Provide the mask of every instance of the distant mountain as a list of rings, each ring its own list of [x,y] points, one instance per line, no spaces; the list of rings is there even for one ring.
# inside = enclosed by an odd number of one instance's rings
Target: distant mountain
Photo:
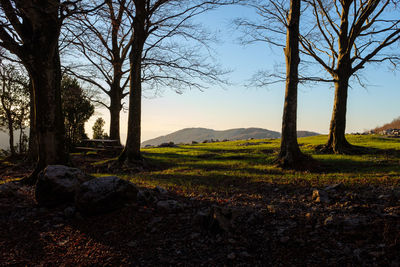
[[[245,140],[251,138],[257,139],[276,138],[280,138],[280,133],[260,128],[244,128],[232,129],[221,131],[211,129],[201,128],[186,128],[167,135],[148,140],[142,143],[142,146],[151,145],[156,146],[162,144],[162,143],[173,142],[177,144],[180,143],[191,143],[192,141],[201,142],[205,140],[217,140],[217,139],[221,141],[226,139],[229,140]],[[301,137],[318,135],[318,133],[303,131],[299,131],[297,136]]]

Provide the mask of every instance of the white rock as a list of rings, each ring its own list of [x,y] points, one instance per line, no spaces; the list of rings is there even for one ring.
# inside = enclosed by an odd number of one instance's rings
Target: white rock
[[[35,197],[38,203],[45,206],[54,206],[70,202],[73,202],[76,192],[79,188],[80,184],[93,178],[85,174],[80,170],[76,168],[73,168],[61,165],[48,165],[45,169],[39,176],[35,189]]]

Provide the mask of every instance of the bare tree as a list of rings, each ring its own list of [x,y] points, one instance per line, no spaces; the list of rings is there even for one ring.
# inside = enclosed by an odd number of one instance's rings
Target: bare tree
[[[67,68],[68,72],[80,79],[90,83],[109,97],[109,103],[98,99],[95,101],[108,109],[110,113],[110,125],[109,134],[111,139],[120,141],[120,112],[123,107],[122,101],[128,94],[125,90],[129,80],[127,74],[129,70],[128,59],[128,54],[133,38],[130,17],[126,15],[125,9],[132,5],[132,1],[120,0],[122,1],[110,0],[105,0],[105,5],[92,14],[80,14],[72,16],[68,23],[67,31],[72,38],[72,53],[76,54],[76,50],[85,58],[88,64],[78,63]],[[103,86],[105,81],[107,86]]]
[[[48,164],[68,164],[68,156],[66,152],[63,119],[61,109],[61,96],[60,92],[61,74],[58,39],[64,19],[79,9],[78,4],[82,1],[36,0],[29,1],[23,0],[0,0],[0,46],[15,54],[22,62],[29,74],[32,84],[34,99],[35,124],[38,143],[38,161],[37,166],[27,182],[34,182],[38,173]]]
[[[142,82],[150,82],[151,87],[164,86],[174,86],[173,89],[177,91],[184,87],[202,88],[207,81],[222,82],[221,75],[225,73],[205,58],[201,57],[198,47],[192,45],[196,43],[206,47],[210,38],[203,34],[196,25],[190,23],[191,18],[213,8],[217,5],[234,3],[236,1],[221,1],[215,0],[211,1],[145,0],[135,0],[133,10],[126,10],[134,22],[132,26],[133,30],[133,40],[129,56],[130,66],[130,81],[128,131],[126,145],[119,158],[120,162],[134,163],[141,160],[140,148],[141,140],[141,112]],[[181,43],[189,39],[192,46],[182,47]]]
[[[316,0],[307,0],[311,7],[313,15],[313,24],[303,31],[300,40],[304,53],[314,59],[332,78],[322,80],[334,82],[335,92],[334,104],[330,126],[329,138],[324,150],[328,152],[339,153],[352,153],[356,147],[349,144],[345,136],[347,101],[349,84],[352,77],[362,83],[364,82],[357,76],[357,72],[365,67],[366,63],[377,63],[390,62],[394,63],[399,60],[398,51],[390,51],[389,47],[400,40],[400,20],[398,14],[398,1],[388,0],[336,0],[332,1]]]
[[[313,160],[301,152],[297,140],[297,98],[299,78],[299,65],[300,61],[299,50],[299,37],[301,6],[301,0],[281,1],[267,1],[251,0],[244,3],[254,9],[259,17],[250,19],[242,18],[235,19],[236,26],[243,31],[244,35],[241,39],[243,44],[250,44],[256,42],[264,42],[275,47],[282,47],[284,52],[286,65],[286,75],[284,76],[279,73],[267,74],[261,71],[255,74],[251,82],[252,86],[266,86],[273,83],[286,81],[286,85],[282,124],[281,146],[277,161],[279,165],[285,168],[301,169],[308,168]],[[286,38],[286,46],[284,44]]]

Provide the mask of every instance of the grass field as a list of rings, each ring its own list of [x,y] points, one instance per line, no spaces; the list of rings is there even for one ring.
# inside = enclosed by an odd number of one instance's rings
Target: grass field
[[[326,142],[327,136],[320,136],[300,138],[299,141],[302,151],[310,155],[321,163],[323,167],[321,171],[313,173],[309,172],[298,172],[280,169],[274,164],[279,148],[280,141],[271,139],[243,141],[236,141],[190,145],[184,145],[174,148],[143,148],[144,159],[152,166],[151,170],[131,175],[119,175],[122,177],[140,185],[149,186],[159,185],[189,194],[194,191],[199,192],[225,192],[236,191],[243,186],[253,186],[257,187],[257,183],[292,184],[314,186],[319,186],[340,182],[349,186],[373,184],[388,185],[400,185],[400,139],[375,136],[348,135],[348,140],[352,144],[368,148],[366,153],[361,155],[335,155],[318,153],[315,147]],[[99,176],[108,174],[95,174]]]

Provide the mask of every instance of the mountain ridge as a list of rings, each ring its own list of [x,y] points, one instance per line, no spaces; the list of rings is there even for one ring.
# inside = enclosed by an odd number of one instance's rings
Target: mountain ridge
[[[192,141],[201,142],[205,140],[235,140],[244,140],[252,138],[255,139],[264,139],[269,138],[273,139],[280,138],[281,134],[278,132],[265,129],[261,128],[252,127],[248,128],[237,128],[225,130],[217,130],[199,127],[191,127],[182,129],[169,134],[144,141],[141,145],[142,147],[150,145],[155,146],[165,143],[171,142],[178,143],[191,143]],[[319,135],[319,133],[312,132],[306,131],[298,131],[298,137],[302,137],[309,136]]]

